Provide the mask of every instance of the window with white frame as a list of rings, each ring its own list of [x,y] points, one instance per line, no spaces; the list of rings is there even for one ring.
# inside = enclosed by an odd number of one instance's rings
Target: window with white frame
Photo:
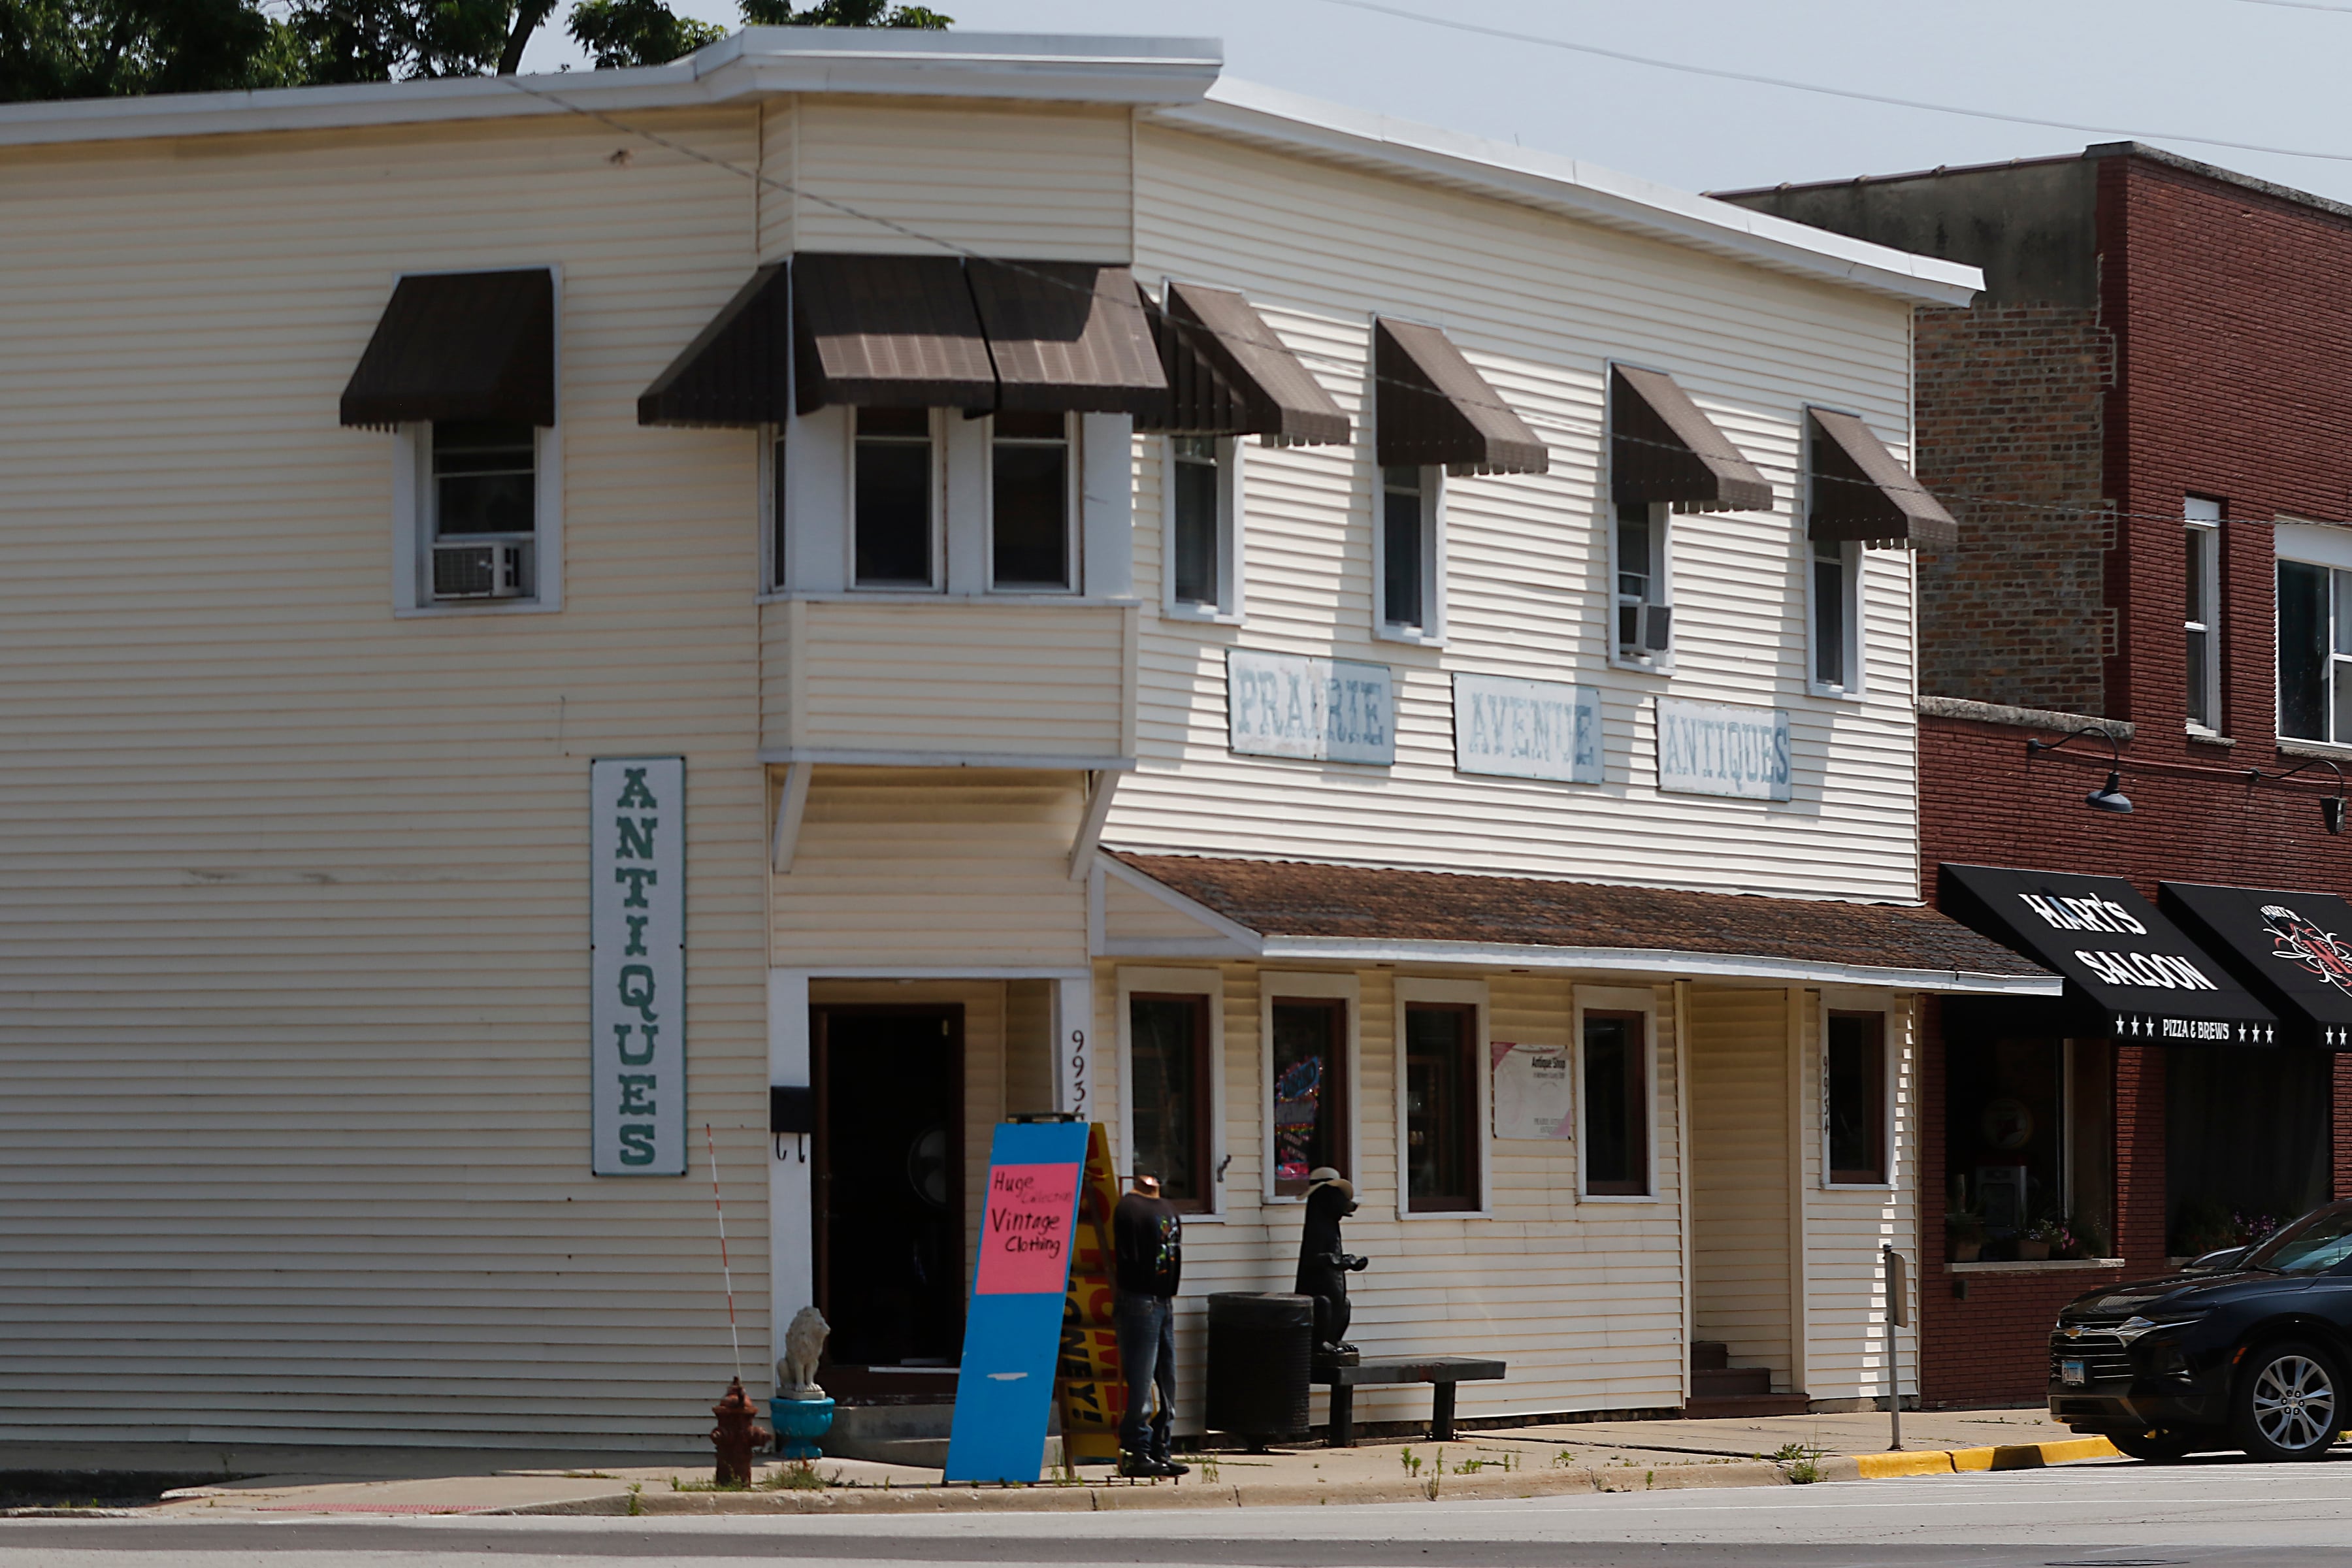
[[[856,409],[851,479],[852,584],[858,588],[930,589],[939,585],[940,468],[934,415],[929,409]]]
[[[1378,628],[1384,636],[1434,640],[1443,635],[1442,530],[1443,469],[1435,467],[1390,466],[1380,469],[1381,489],[1376,555]]]
[[[1645,1200],[1654,1197],[1655,1051],[1655,1005],[1651,994],[1635,988],[1579,987],[1576,999],[1580,1192],[1587,1200]]]
[[[1327,1165],[1353,1179],[1355,1160],[1354,1120],[1359,986],[1354,975],[1315,973],[1266,973],[1260,974],[1262,1061],[1264,1092],[1265,1197],[1271,1201],[1303,1199],[1313,1170]]]
[[[1489,1115],[1486,1029],[1486,987],[1482,982],[1402,976],[1395,983],[1399,1092],[1398,1122],[1401,1215],[1475,1215],[1485,1211],[1487,1184],[1486,1133]]]
[[[1078,530],[1077,465],[1071,430],[1072,416],[1057,412],[1007,412],[993,416],[990,447],[989,523],[989,586],[1002,592],[1052,592],[1074,590],[1077,584]]]
[[[2220,556],[2221,502],[2205,498],[2189,497],[2184,505],[2184,625],[2187,723],[2192,730],[2218,733],[2221,723],[2221,700]]]
[[[2282,521],[2273,529],[2276,547],[2277,733],[2282,737],[2352,745],[2352,531],[2337,526]]]
[[[1885,1016],[1883,1012],[1829,1009],[1825,1015],[1822,1072],[1824,1147],[1823,1170],[1831,1185],[1880,1185],[1887,1183],[1889,1102]]]
[[[1857,693],[1862,689],[1861,594],[1862,547],[1858,542],[1812,539],[1808,542],[1811,648],[1811,684],[1817,692],[1839,695]]]
[[[1667,507],[1663,503],[1619,502],[1612,542],[1614,577],[1613,660],[1648,667],[1663,666],[1672,653],[1672,606]]]
[[[1220,1110],[1223,1076],[1220,1055],[1223,1043],[1222,979],[1215,969],[1121,967],[1118,973],[1119,1022],[1118,1079],[1119,1124],[1125,1131],[1121,1168],[1160,1178],[1162,1196],[1189,1215],[1214,1216],[1222,1212],[1223,1129]]]
[[[1166,474],[1167,520],[1163,549],[1165,608],[1180,616],[1232,616],[1241,614],[1238,539],[1241,452],[1239,442],[1230,437],[1176,436],[1168,438]]]
[[[436,421],[407,427],[417,468],[415,515],[420,549],[418,603],[433,605],[537,601],[541,598],[542,533],[551,508],[548,433],[524,421]]]

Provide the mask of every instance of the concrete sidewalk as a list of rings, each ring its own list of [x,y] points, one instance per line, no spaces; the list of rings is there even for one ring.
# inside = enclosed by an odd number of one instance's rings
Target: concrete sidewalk
[[[1189,1455],[1192,1475],[1172,1482],[1122,1482],[1092,1465],[1026,1488],[944,1487],[940,1470],[829,1458],[806,1468],[768,1462],[752,1491],[711,1490],[709,1450],[669,1454],[232,1444],[0,1444],[0,1489],[39,1497],[42,1513],[108,1511],[131,1501],[144,1514],[709,1513],[935,1511],[961,1509],[1043,1510],[1286,1505],[1768,1485],[2015,1468],[2115,1455],[2103,1440],[2078,1440],[2036,1409],[1905,1415],[1906,1454],[1886,1454],[1888,1421],[1883,1413],[1711,1420],[1577,1423],[1461,1433],[1453,1442],[1384,1441],[1339,1451],[1308,1444],[1258,1456],[1229,1451]]]

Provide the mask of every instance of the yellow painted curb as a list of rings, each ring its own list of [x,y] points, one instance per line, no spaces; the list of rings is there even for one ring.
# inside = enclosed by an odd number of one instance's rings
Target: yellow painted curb
[[[1864,1479],[1957,1472],[1962,1473],[2038,1468],[2049,1465],[2122,1457],[2105,1437],[2094,1436],[2034,1444],[1963,1448],[1944,1452],[1928,1451],[1858,1457]]]

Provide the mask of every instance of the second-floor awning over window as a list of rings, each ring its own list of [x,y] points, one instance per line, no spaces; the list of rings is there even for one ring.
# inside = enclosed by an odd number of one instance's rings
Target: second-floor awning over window
[[[340,401],[340,420],[345,426],[387,428],[408,423],[464,420],[512,421],[551,427],[555,422],[553,281],[549,270],[530,269],[413,275],[401,278]]]
[[[1610,395],[1612,500],[1621,503],[1670,502],[1681,512],[1771,511],[1775,501],[1771,486],[1669,374],[1654,371],[1617,364],[1612,367]]]
[[[789,365],[790,340],[788,267],[781,262],[761,268],[638,399],[638,423],[649,426],[751,427],[783,422],[791,414]]]
[[[1374,325],[1378,463],[1384,467],[1444,466],[1455,474],[1540,473],[1549,470],[1549,452],[1544,444],[1441,330],[1432,326],[1381,318]]]
[[[801,254],[793,260],[796,409],[805,415],[824,406],[991,408],[995,405],[996,382],[982,326],[959,257]]]
[[[1150,414],[1164,402],[1168,385],[1130,271],[1127,267],[1061,262],[972,259],[965,268],[995,369],[998,409],[1026,411]]]
[[[1810,538],[1943,550],[1958,546],[1957,521],[1857,416],[1842,413],[1811,407]]]
[[[1261,436],[1273,446],[1346,444],[1351,421],[1240,292],[1171,281],[1164,308],[1152,313],[1152,322],[1170,390],[1163,406],[1139,423],[1143,428],[1189,436]]]

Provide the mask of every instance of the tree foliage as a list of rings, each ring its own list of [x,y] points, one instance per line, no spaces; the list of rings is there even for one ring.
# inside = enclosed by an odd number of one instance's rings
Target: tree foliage
[[[126,96],[516,73],[530,39],[553,13],[558,0],[276,0],[268,11],[260,0],[0,0],[0,101]],[[723,28],[677,15],[666,0],[575,0],[565,26],[601,68],[667,62],[722,36]],[[946,27],[951,19],[928,7],[886,0],[821,0],[797,11],[789,0],[740,0],[745,23],[758,26]]]

